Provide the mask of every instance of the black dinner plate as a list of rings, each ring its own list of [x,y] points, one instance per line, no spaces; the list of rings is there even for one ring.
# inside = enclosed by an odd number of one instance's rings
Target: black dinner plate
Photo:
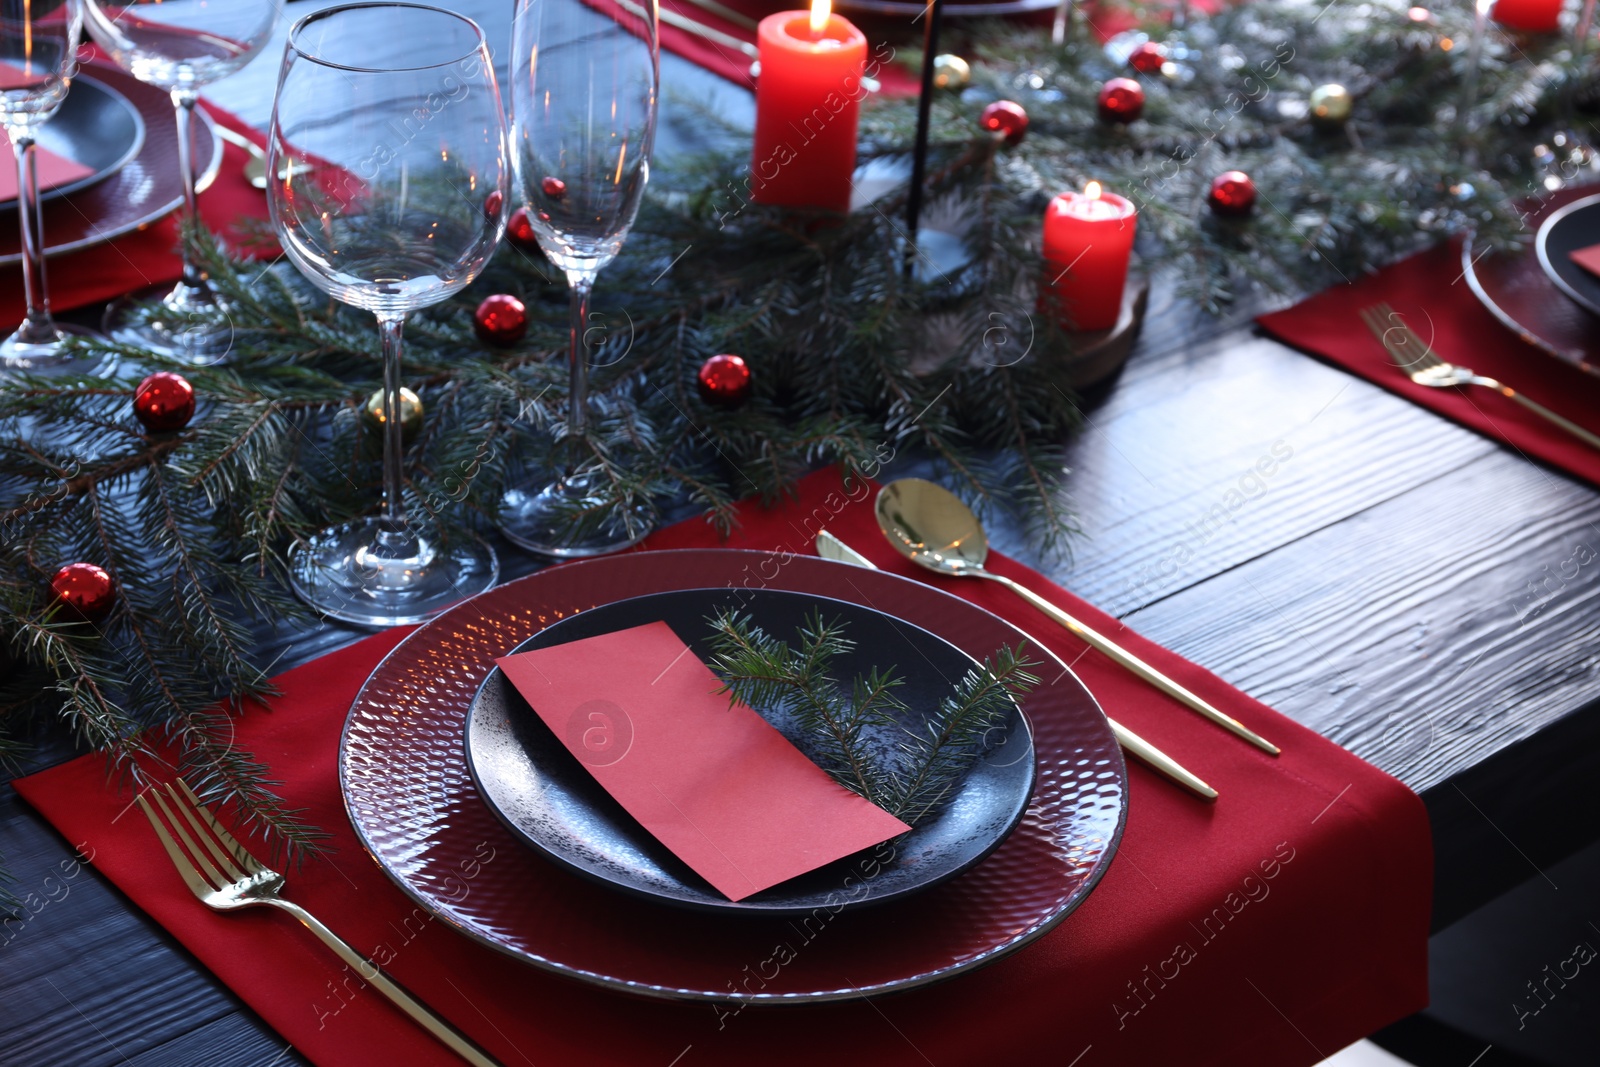
[[[144,144],[145,126],[139,111],[125,96],[80,70],[57,114],[37,129],[36,142],[38,147],[89,168],[92,172],[74,181],[57,184],[40,191],[41,202],[85,188],[114,174],[136,157]],[[0,210],[14,208],[16,198],[0,199]]]
[[[879,903],[923,890],[958,875],[983,859],[1005,839],[1024,814],[1034,787],[1035,763],[1031,729],[1014,702],[1007,720],[964,779],[954,800],[937,816],[897,840],[893,858],[873,879],[862,881],[850,856],[736,902],[727,899],[655,839],[602,788],[496,667],[477,690],[466,719],[466,756],[471,774],[488,805],[514,834],[551,858],[594,880],[662,902],[704,910],[766,915],[806,913],[824,905],[838,911],[845,880],[855,872],[848,905]],[[709,620],[722,607],[737,606],[768,632],[789,641],[810,611],[843,620],[857,648],[835,661],[843,681],[877,668],[894,668],[906,681],[899,694],[914,712],[936,705],[977,662],[952,644],[902,620],[858,605],[799,593],[721,588],[684,590],[637,597],[592,608],[552,624],[516,648],[517,652],[552,646],[656,621],[665,621],[701,658],[709,658]]]
[[[1600,279],[1574,262],[1570,257],[1572,252],[1600,243],[1600,193],[1570,203],[1547,218],[1538,231],[1536,245],[1540,265],[1546,274],[1561,291],[1589,312],[1600,316]]]

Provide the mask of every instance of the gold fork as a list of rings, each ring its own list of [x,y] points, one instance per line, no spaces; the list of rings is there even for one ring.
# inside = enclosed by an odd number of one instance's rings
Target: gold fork
[[[1476,374],[1468,368],[1445,361],[1434,353],[1428,343],[1422,340],[1386,302],[1361,309],[1360,314],[1363,321],[1405,373],[1417,384],[1434,388],[1446,388],[1475,385],[1493,389],[1595,448],[1600,450],[1600,437],[1527,397],[1496,379]]]
[[[223,911],[258,905],[274,906],[290,913],[336,953],[339,958],[467,1062],[482,1067],[499,1067],[497,1062],[378,969],[303,908],[278,896],[286,884],[284,876],[262,865],[222,827],[181,778],[164,790],[157,786],[135,796],[185,883],[204,904]],[[167,821],[160,820],[146,799],[146,793],[155,799]]]

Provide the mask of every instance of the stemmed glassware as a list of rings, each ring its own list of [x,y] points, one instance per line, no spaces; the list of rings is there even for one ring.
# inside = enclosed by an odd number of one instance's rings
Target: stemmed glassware
[[[141,81],[168,91],[174,103],[178,130],[179,164],[184,176],[184,226],[194,226],[197,216],[192,141],[195,108],[201,88],[240,69],[264,47],[277,20],[283,0],[83,0],[85,25],[90,35],[116,64]],[[182,279],[160,300],[160,312],[142,319],[132,301],[117,302],[107,312],[107,327],[114,339],[201,364],[220,361],[231,348],[232,330],[223,324],[204,324],[205,318],[220,308],[203,271],[185,256]]]
[[[534,492],[511,488],[500,502],[500,530],[509,540],[534,552],[559,557],[596,555],[628,546],[648,533],[649,521],[639,509],[619,508],[606,513],[601,470],[589,436],[588,368],[589,299],[598,272],[617,255],[634,222],[647,181],[657,113],[659,61],[655,5],[608,4],[591,7],[579,0],[517,0],[511,59],[512,162],[541,250],[566,276],[570,291],[569,413],[554,454],[565,454],[555,481]],[[576,518],[597,511],[606,517],[585,527]]]
[[[35,161],[35,137],[39,126],[54,116],[65,99],[75,70],[82,18],[77,0],[0,0],[0,121],[12,145],[18,177],[17,205],[19,210],[26,317],[21,325],[0,343],[0,376],[7,372],[52,373],[93,371],[99,362],[63,351],[65,337],[90,331],[54,323],[49,311]]]
[[[297,546],[290,558],[291,580],[298,595],[329,616],[374,626],[421,621],[493,584],[499,571],[492,548],[463,534],[445,542],[406,515],[402,466],[401,339],[407,312],[443,301],[471,283],[487,264],[504,229],[504,209],[486,210],[485,201],[504,203],[509,185],[505,121],[490,55],[477,24],[458,14],[413,3],[376,2],[328,8],[303,17],[291,30],[277,86],[268,143],[268,195],[272,224],[289,259],[311,282],[342,302],[374,312],[380,328],[384,380],[384,510],[382,516],[334,527]]]

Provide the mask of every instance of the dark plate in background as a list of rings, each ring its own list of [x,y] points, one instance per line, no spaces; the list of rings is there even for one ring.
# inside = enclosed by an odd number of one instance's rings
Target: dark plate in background
[[[844,858],[736,902],[728,900],[649,833],[604,789],[496,668],[485,680],[469,711],[466,739],[468,765],[483,797],[511,830],[532,846],[589,878],[666,903],[733,913],[804,914],[820,907],[881,903],[929,888],[964,871],[993,851],[1020,820],[1034,788],[1035,762],[1031,735],[1026,719],[1013,703],[1007,723],[963,780],[953,801],[937,816],[894,842],[894,857],[872,878],[863,881],[857,868],[871,850]],[[912,728],[979,662],[948,642],[902,620],[863,606],[800,593],[722,588],[686,590],[643,596],[596,607],[555,623],[515,648],[516,652],[545,648],[662,620],[705,661],[710,655],[709,620],[723,608],[739,608],[770,635],[791,642],[811,611],[842,620],[857,648],[836,660],[837,679],[847,690],[851,679],[879,668],[906,679],[898,694],[913,710]]]
[[[1462,276],[1478,300],[1503,324],[1536,349],[1600,375],[1600,320],[1553,283],[1540,261],[1539,249],[1532,245],[1510,255],[1485,253],[1468,233],[1462,245]],[[1597,194],[1595,185],[1561,189],[1532,207],[1525,221],[1536,231],[1546,220],[1569,205]]]
[[[41,205],[43,220],[42,235],[47,256],[97,245],[152,224],[180,207],[183,197],[174,108],[167,92],[141,82],[119,69],[95,63],[80,66],[80,77],[91,77],[125,97],[144,119],[145,137],[139,151],[119,170],[79,190],[55,197]],[[204,189],[221,165],[224,149],[205,110],[196,109],[195,158],[197,188]],[[0,265],[19,262],[22,254],[16,210],[0,211]]]
[[[1547,276],[1562,292],[1593,314],[1600,316],[1600,279],[1571,260],[1571,253],[1600,243],[1600,193],[1568,203],[1552,213],[1539,228],[1535,244],[1540,265]],[[1600,319],[1594,325],[1600,331]]]
[[[72,80],[71,87],[57,114],[39,128],[35,140],[38,147],[91,169],[92,173],[75,180],[40,189],[41,202],[83,189],[114,174],[137,156],[145,141],[145,123],[137,108],[123,95],[92,76],[81,73]],[[17,199],[0,197],[0,211],[15,211]]]

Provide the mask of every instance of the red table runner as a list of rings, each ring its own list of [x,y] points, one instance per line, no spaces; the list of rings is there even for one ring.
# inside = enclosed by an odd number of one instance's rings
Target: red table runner
[[[1460,243],[1447,242],[1358,281],[1328,289],[1289,309],[1259,318],[1260,325],[1270,334],[1511,447],[1523,455],[1547,462],[1594,485],[1600,485],[1600,452],[1513,401],[1482,387],[1436,389],[1416,384],[1405,376],[1358,316],[1362,308],[1385,301],[1445,360],[1459,363],[1482,375],[1497,378],[1592,432],[1600,432],[1600,379],[1533,347],[1508,330],[1476,298],[1461,277]]]
[[[175,283],[181,275],[182,263],[178,253],[178,219],[176,211],[156,223],[103,244],[48,259],[46,269],[51,310],[57,312],[107,301],[150,286]],[[241,147],[224,142],[222,165],[213,183],[199,197],[198,204],[203,223],[214,232],[237,241],[239,220],[267,218],[266,194],[245,182],[241,171],[249,156]],[[19,264],[0,268],[0,328],[7,332],[22,320],[26,311]],[[208,103],[201,103],[214,120],[264,146],[264,136],[228,112]]]
[[[866,491],[849,496],[831,469],[806,478],[797,499],[769,512],[748,504],[731,546],[808,554],[814,529],[823,524],[889,571],[930,580],[1020,624],[1069,661],[1108,710],[1220,788],[1216,804],[1199,802],[1136,764],[1130,764],[1130,813],[1120,850],[1100,886],[1056,931],[992,966],[931,988],[861,1002],[726,1010],[637,999],[547,974],[468,940],[416,908],[363,853],[343,812],[336,772],[337,739],[360,682],[405,632],[384,632],[289,672],[271,712],[252,710],[237,721],[237,743],[267,764],[289,802],[332,833],[337,855],[289,872],[289,894],[368,954],[390,945],[391,973],[508,1064],[559,1065],[862,1064],[1305,1065],[1424,1005],[1431,870],[1430,834],[1421,800],[1392,778],[1128,629],[1013,561],[995,556],[994,569],[1024,581],[1284,747],[1282,758],[1270,758],[1159,695],[989,583],[935,578],[902,561],[877,534]],[[107,784],[102,758],[87,756],[15,782],[17,789],[139,906],[164,926],[301,1052],[321,1065],[450,1064],[451,1055],[350,973],[293,921],[273,912],[218,915],[191,898],[126,794]],[[694,519],[654,534],[646,549],[717,544],[707,525]]]

